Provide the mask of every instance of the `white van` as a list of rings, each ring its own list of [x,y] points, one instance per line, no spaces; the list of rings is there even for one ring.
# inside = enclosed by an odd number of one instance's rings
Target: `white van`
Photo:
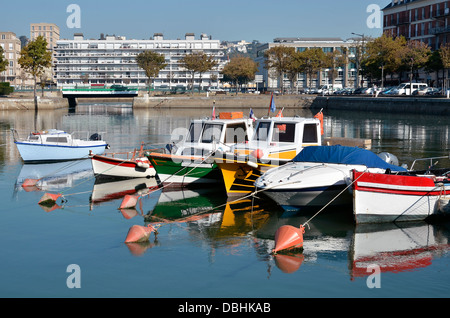
[[[397,89],[398,93],[396,94],[401,95],[411,95],[411,90],[410,83],[403,83],[399,85]],[[412,92],[419,90],[419,91],[427,88],[429,86],[425,83],[412,83]]]
[[[318,89],[318,93],[321,94],[333,94],[335,91],[343,89],[342,84],[333,84],[335,85],[329,84],[325,84]]]

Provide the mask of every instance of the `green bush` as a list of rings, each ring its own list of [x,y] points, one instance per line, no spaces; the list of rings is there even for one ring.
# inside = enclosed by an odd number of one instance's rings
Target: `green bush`
[[[14,90],[14,88],[10,86],[10,83],[8,82],[0,82],[0,95],[7,95],[11,94]]]

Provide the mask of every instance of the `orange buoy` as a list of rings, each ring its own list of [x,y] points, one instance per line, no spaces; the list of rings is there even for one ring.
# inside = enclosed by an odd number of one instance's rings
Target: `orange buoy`
[[[121,205],[119,209],[126,209],[135,208],[137,204],[137,200],[139,199],[139,196],[135,195],[125,195],[122,201]]]
[[[303,248],[303,235],[305,232],[305,228],[302,226],[299,228],[287,225],[288,226],[283,226],[278,229],[275,236],[275,248],[272,253],[276,253],[280,251],[285,250],[296,248]]]
[[[24,188],[31,187],[35,187],[39,181],[38,179],[27,179],[22,183],[22,187]]]
[[[149,240],[150,234],[154,231],[156,231],[154,227],[150,225],[147,226],[147,227],[143,226],[135,225],[130,228],[126,238],[125,243],[129,243],[144,242]]]
[[[44,195],[38,203],[41,205],[53,206],[60,197],[62,197],[62,195],[61,194],[57,194],[45,193]]]

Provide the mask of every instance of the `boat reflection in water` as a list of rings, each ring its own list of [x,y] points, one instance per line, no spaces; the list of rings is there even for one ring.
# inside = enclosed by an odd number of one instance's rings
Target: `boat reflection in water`
[[[170,191],[164,189],[155,208],[144,215],[145,224],[162,224],[159,232],[151,242],[126,244],[133,255],[141,255],[147,250],[168,239],[164,227],[173,226],[187,231],[187,235],[211,250],[210,257],[214,257],[218,250],[228,254],[237,256],[250,247],[255,251],[258,260],[267,264],[269,278],[274,267],[286,274],[298,273],[304,263],[317,263],[324,257],[334,259],[339,262],[339,268],[343,262],[349,270],[343,272],[353,278],[371,275],[367,270],[369,265],[374,264],[380,266],[381,270],[397,273],[423,268],[430,265],[432,259],[439,257],[450,248],[448,244],[450,232],[445,230],[445,226],[422,223],[387,224],[355,225],[351,209],[327,210],[310,220],[316,211],[297,213],[285,211],[276,205],[258,198],[227,202],[226,196],[213,190],[186,190]],[[304,236],[304,250],[295,250],[272,255],[276,230],[284,225],[299,226],[308,222]]]
[[[136,195],[140,197],[139,202],[135,209],[120,210],[126,219],[130,219],[135,216],[144,214],[144,210],[153,209],[158,201],[161,191],[158,186],[157,180],[154,178],[111,179],[101,179],[97,178],[94,184],[90,200],[90,209],[92,210],[97,205],[103,204],[107,202],[112,202],[117,203],[116,201],[123,199],[127,195]],[[140,209],[139,213],[136,209]]]
[[[36,191],[59,191],[63,189],[73,187],[76,182],[82,179],[93,177],[93,173],[90,160],[76,160],[78,161],[52,163],[32,164],[24,164],[20,172],[15,185],[15,191],[19,191],[23,190],[27,192]],[[33,187],[22,187],[22,184],[28,179],[39,180]]]
[[[449,250],[449,233],[444,230],[441,226],[429,224],[424,222],[404,222],[395,224],[396,223],[369,225],[357,225],[354,234],[350,252],[351,260],[350,268],[352,278],[369,276],[374,272],[368,269],[370,265],[375,265],[379,267],[381,272],[388,272],[397,273],[422,269],[431,265],[433,259],[441,256],[445,251]]]

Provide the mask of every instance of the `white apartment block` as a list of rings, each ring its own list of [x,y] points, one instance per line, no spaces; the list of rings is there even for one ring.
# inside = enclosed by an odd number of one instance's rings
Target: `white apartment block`
[[[342,48],[347,48],[349,53],[349,59],[355,58],[356,46],[358,42],[352,39],[346,40],[338,38],[276,38],[273,43],[265,43],[258,47],[256,60],[259,64],[259,70],[258,74],[263,76],[264,86],[271,90],[279,88],[281,79],[273,76],[270,71],[265,68],[265,63],[264,52],[273,47],[280,46],[293,47],[297,51],[303,51],[307,49],[320,48],[326,53],[330,53],[336,50],[342,50]],[[348,65],[338,68],[337,78],[335,78],[335,84],[339,84],[343,87],[353,87],[357,86],[356,77],[357,72],[355,63],[349,61]],[[312,81],[311,88],[317,88],[326,84],[331,84],[328,74],[329,69],[322,69]],[[305,74],[298,74],[298,88],[306,88],[310,85]],[[285,74],[284,85],[285,89],[290,87],[290,81]]]
[[[58,87],[62,87],[82,85],[121,85],[144,88],[147,84],[147,78],[143,70],[138,67],[136,60],[136,56],[145,50],[151,50],[164,55],[167,65],[165,69],[161,70],[158,77],[153,80],[154,89],[187,89],[192,81],[191,73],[180,65],[180,61],[185,55],[200,51],[215,58],[218,64],[212,71],[200,75],[196,73],[194,77],[194,87],[200,87],[217,86],[217,81],[222,77],[220,73],[227,61],[219,40],[214,40],[203,34],[196,40],[194,34],[186,33],[185,39],[170,40],[164,39],[163,35],[156,32],[151,40],[128,40],[124,37],[114,36],[103,36],[99,39],[84,39],[83,34],[75,34],[73,40],[59,40],[54,50],[54,78]]]

